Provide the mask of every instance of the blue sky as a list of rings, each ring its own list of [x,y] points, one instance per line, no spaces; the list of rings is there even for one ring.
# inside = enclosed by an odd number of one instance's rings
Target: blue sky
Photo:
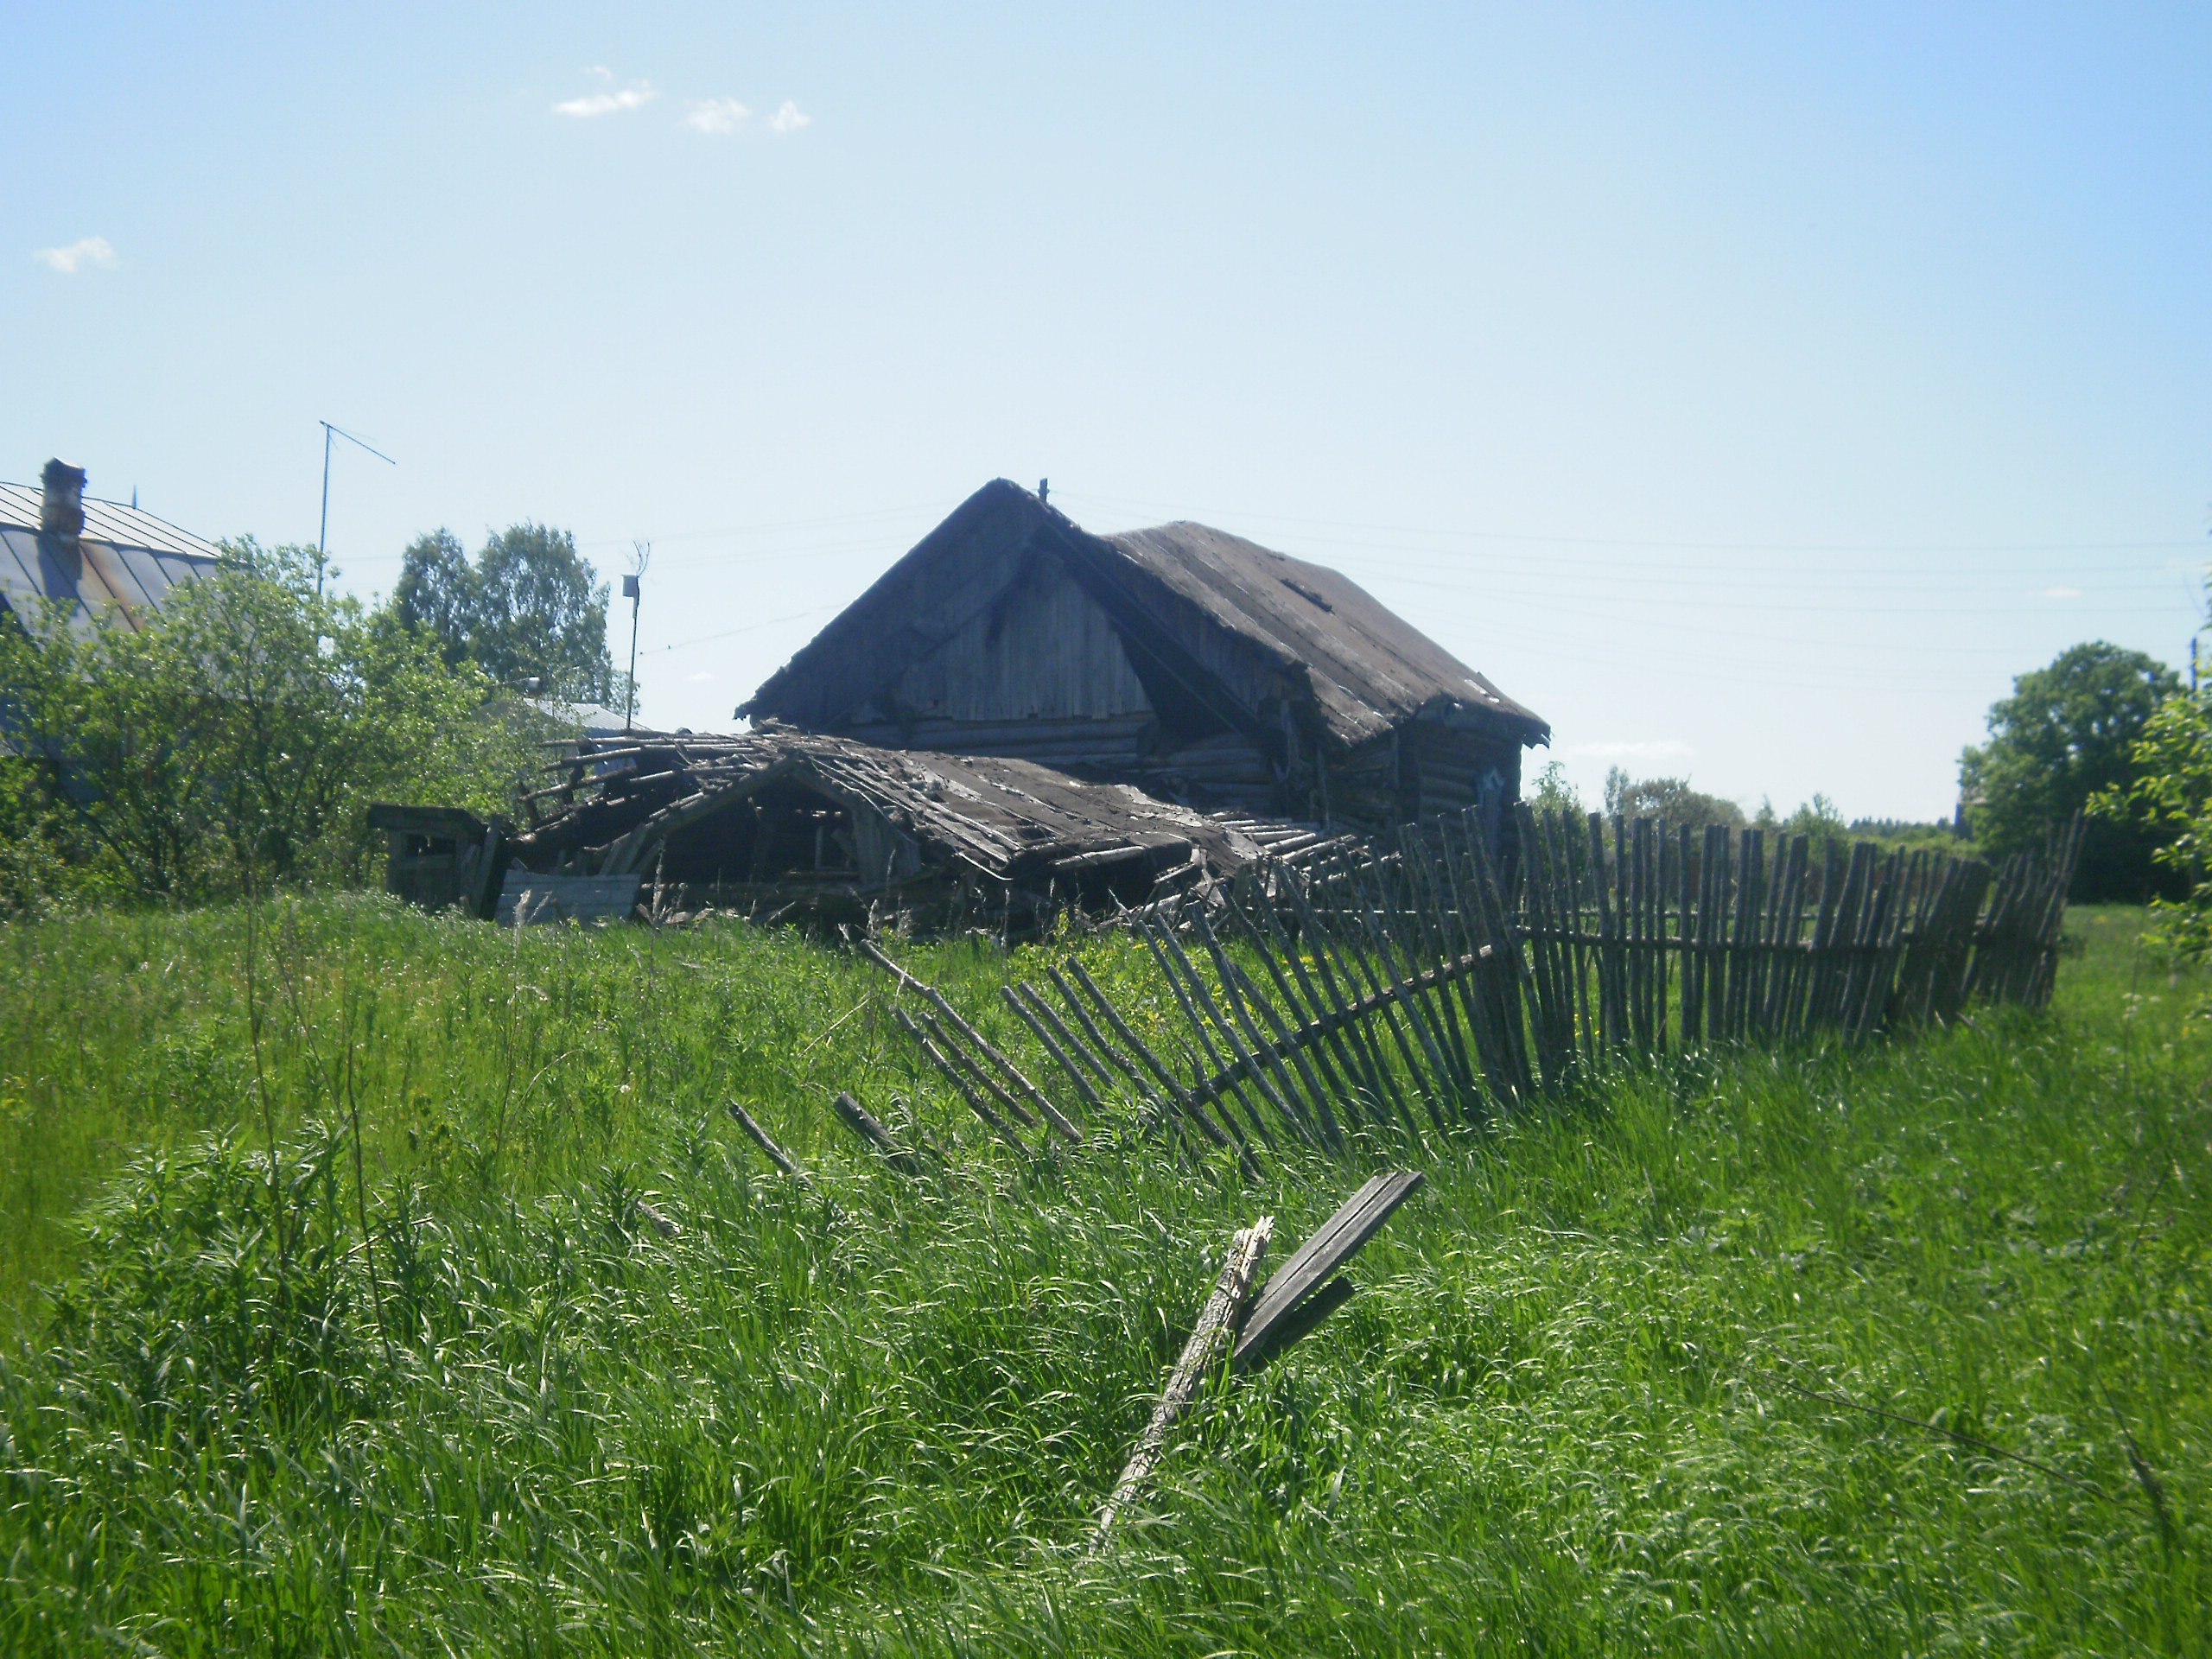
[[[388,588],[408,538],[442,524],[468,539],[525,516],[569,528],[609,575],[639,537],[653,543],[639,658],[647,717],[708,728],[931,524],[988,477],[1052,478],[1053,499],[1096,530],[1193,517],[1343,569],[1554,724],[1556,753],[1587,788],[1615,761],[1786,808],[1821,790],[1853,815],[1948,812],[1958,754],[2014,674],[2099,636],[2183,661],[2212,518],[2212,11],[2183,7],[838,8],[130,8],[82,4],[12,12],[0,92],[12,249],[0,245],[0,477],[29,480],[51,453],[200,534],[315,539],[325,418],[397,458],[336,457],[329,543],[353,588]]]

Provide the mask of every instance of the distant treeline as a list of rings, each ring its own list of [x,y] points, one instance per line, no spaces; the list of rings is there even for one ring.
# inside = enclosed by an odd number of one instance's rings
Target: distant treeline
[[[2049,665],[2017,677],[2012,694],[1992,706],[1986,741],[1961,755],[1959,816],[1934,822],[1845,817],[1821,793],[1784,817],[1766,802],[1750,812],[1738,801],[1699,791],[1687,777],[1634,778],[1619,766],[1610,770],[1598,809],[1611,817],[1758,828],[1812,836],[1815,842],[1865,840],[1996,858],[2039,849],[2078,814],[2088,814],[2070,898],[2076,902],[2183,902],[2202,878],[2202,837],[2190,828],[2205,797],[2197,778],[2212,778],[2212,754],[2196,747],[2207,704],[2157,659],[2101,641],[2070,647]],[[1540,808],[1590,810],[1555,761],[1541,771],[1530,793]]]

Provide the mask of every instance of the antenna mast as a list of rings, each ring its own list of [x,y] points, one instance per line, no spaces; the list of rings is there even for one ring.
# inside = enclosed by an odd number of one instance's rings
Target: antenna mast
[[[632,625],[628,676],[626,689],[625,734],[630,734],[632,728],[636,696],[635,670],[637,652],[639,613],[641,598],[641,582],[650,561],[652,549],[649,541],[633,541],[632,572],[623,576],[622,594],[632,602]]]
[[[327,558],[327,539],[332,447],[333,436],[341,436],[379,459],[395,466],[397,462],[353,434],[335,427],[326,420],[318,423],[324,428],[326,437],[322,478],[321,513],[316,550],[316,591],[319,598],[322,594]]]

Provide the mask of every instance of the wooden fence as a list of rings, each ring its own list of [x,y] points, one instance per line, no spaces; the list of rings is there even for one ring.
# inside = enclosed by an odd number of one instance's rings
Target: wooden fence
[[[1286,1139],[1338,1147],[1351,1122],[1462,1122],[1567,1088],[1613,1065],[1719,1044],[1866,1039],[1883,1031],[1956,1019],[1974,1000],[2041,1006],[2051,989],[2078,824],[2040,855],[1999,864],[1862,842],[1815,856],[1808,837],[1636,821],[1541,817],[1523,809],[1503,870],[1471,818],[1409,826],[1387,843],[1345,846],[1305,868],[1271,868],[1168,914],[1155,910],[1128,918],[1160,968],[1166,1018],[1135,1020],[1071,960],[1005,996],[1076,1092],[1052,1116],[1074,1121],[1115,1098],[1244,1156]],[[1012,1065],[994,1050],[962,1067],[938,1061],[963,1091]],[[1018,1092],[1043,1099],[1025,1077]]]

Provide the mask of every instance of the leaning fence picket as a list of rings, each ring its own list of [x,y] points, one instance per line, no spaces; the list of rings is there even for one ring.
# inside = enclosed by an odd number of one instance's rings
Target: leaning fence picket
[[[897,1020],[984,1122],[1027,1154],[1016,1128],[1042,1126],[1071,1141],[1077,1116],[1127,1109],[1147,1128],[1210,1142],[1256,1170],[1254,1150],[1294,1141],[1340,1152],[1353,1126],[1421,1128],[1483,1120],[1616,1066],[1736,1043],[1866,1040],[1885,1032],[1953,1021],[1974,999],[2040,1006],[2050,996],[2079,830],[2071,826],[2039,856],[2014,855],[2001,864],[1830,840],[1820,851],[1807,835],[1534,811],[1519,807],[1503,868],[1475,812],[1404,829],[1384,847],[1346,842],[1301,866],[1278,862],[1123,920],[1145,945],[1170,1002],[1154,1049],[1074,957],[1046,970],[1061,1007],[1026,984],[1002,996],[1074,1092],[1065,1113],[935,992],[869,948],[926,1006]]]

